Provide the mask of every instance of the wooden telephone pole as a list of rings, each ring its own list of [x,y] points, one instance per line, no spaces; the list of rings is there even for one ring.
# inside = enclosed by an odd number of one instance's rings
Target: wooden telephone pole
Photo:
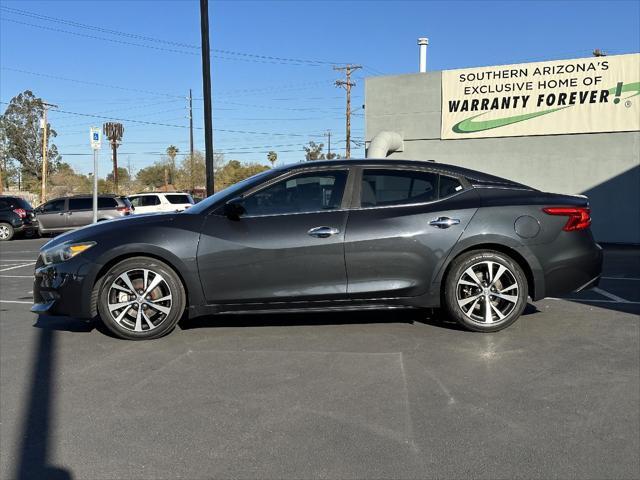
[[[44,203],[46,200],[46,188],[48,165],[48,161],[47,157],[48,151],[48,126],[47,113],[49,108],[57,108],[57,105],[50,104],[42,101],[43,109],[43,114],[41,127],[43,131],[42,154],[42,173],[41,196],[41,203]]]
[[[356,70],[362,68],[362,66],[348,64],[344,67],[334,67],[334,70],[339,71],[345,71],[346,80],[337,80],[335,83],[336,86],[344,87],[346,91],[346,139],[345,158],[350,159],[350,151],[351,115],[351,87],[356,86],[355,82],[351,82],[351,73]]]

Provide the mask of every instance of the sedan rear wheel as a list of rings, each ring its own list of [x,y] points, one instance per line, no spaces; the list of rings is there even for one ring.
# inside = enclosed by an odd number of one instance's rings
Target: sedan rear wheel
[[[526,277],[520,266],[513,259],[499,252],[489,251],[475,251],[462,256],[455,260],[446,281],[445,292],[445,306],[449,314],[468,329],[483,332],[499,331],[515,322],[525,308],[528,294]]]
[[[137,340],[157,338],[171,331],[183,314],[185,307],[185,296],[184,288],[178,276],[169,266],[153,258],[135,257],[121,262],[112,267],[102,281],[98,301],[98,310],[105,325],[114,333],[121,338]]]

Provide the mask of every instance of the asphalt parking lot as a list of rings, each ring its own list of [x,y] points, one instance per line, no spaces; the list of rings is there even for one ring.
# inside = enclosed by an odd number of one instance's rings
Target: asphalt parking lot
[[[97,326],[69,318],[36,318],[30,311],[33,265],[43,239],[9,241],[0,244],[0,475],[4,478],[70,479],[339,478],[640,478],[640,249],[607,248],[604,277],[599,289],[560,299],[549,299],[531,304],[516,325],[494,335],[465,332],[436,315],[414,312],[315,315],[225,316],[188,321],[166,338],[148,342],[126,342],[107,336]]]

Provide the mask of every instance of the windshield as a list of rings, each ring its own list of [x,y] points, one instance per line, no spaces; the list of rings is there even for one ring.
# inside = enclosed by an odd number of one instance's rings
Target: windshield
[[[243,191],[271,177],[281,173],[279,170],[269,169],[239,182],[213,194],[212,196],[206,198],[189,209],[184,213],[197,214],[201,213],[220,201],[226,198],[232,198],[238,195]]]

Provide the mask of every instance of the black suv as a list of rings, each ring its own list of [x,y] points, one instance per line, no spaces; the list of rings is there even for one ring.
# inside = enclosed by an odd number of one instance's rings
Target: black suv
[[[32,206],[25,200],[19,197],[11,196],[0,196],[0,241],[6,241],[12,239],[16,233],[34,233],[37,229],[37,221],[34,214]]]

